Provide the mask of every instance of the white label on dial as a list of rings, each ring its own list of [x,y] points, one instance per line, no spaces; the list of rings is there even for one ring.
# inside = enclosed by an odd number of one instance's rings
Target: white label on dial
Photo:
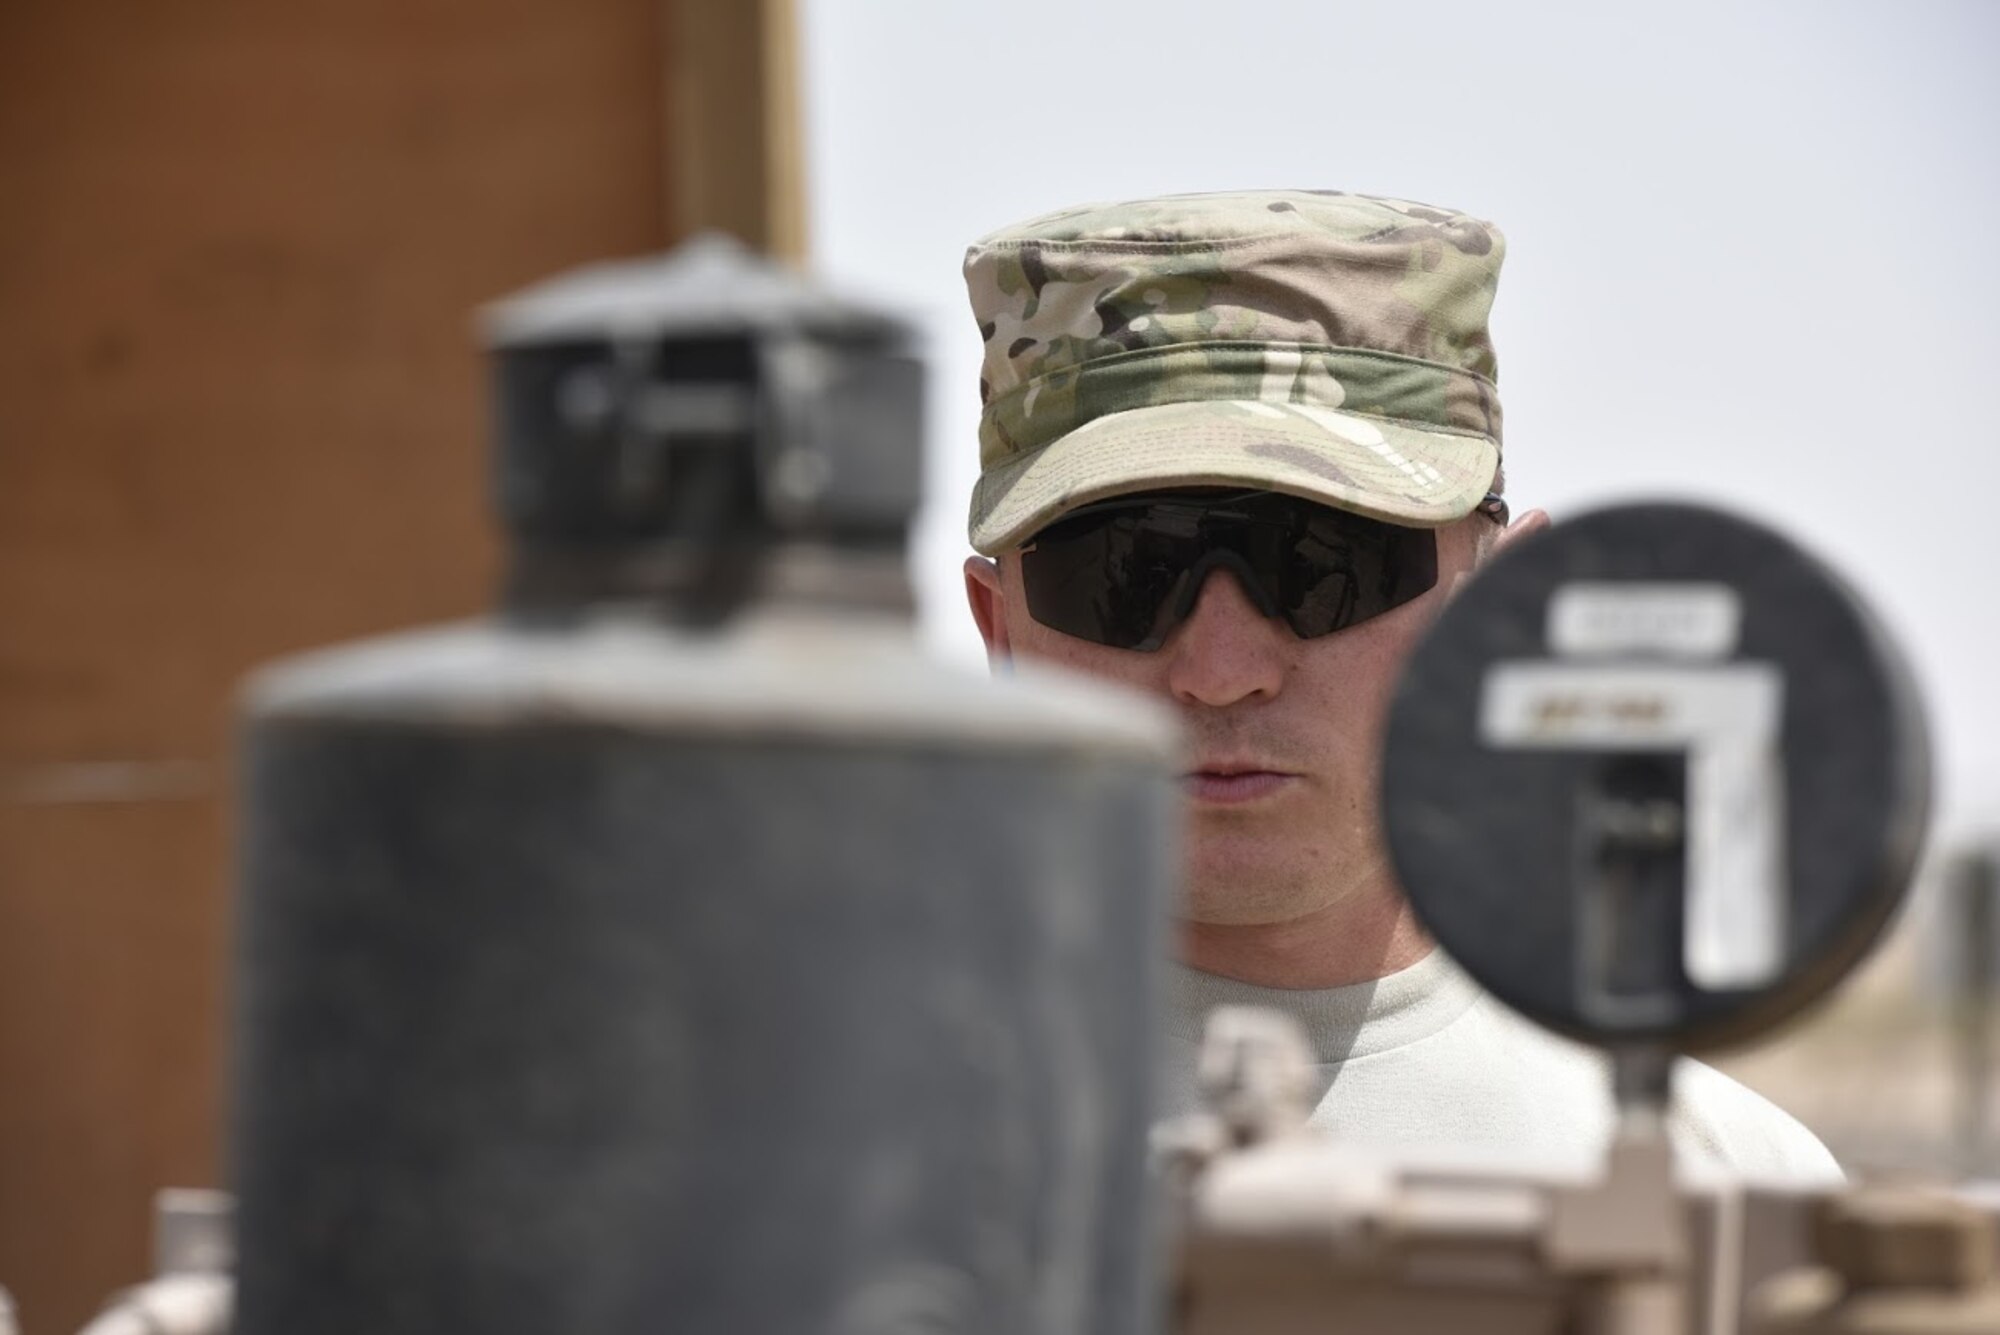
[[[1563,585],[1552,593],[1547,607],[1546,640],[1555,655],[1572,658],[1642,655],[1684,660],[1720,660],[1734,651],[1739,641],[1742,613],[1739,595],[1726,584],[1685,582],[1580,582]]]
[[[1775,980],[1785,963],[1784,783],[1779,748],[1783,700],[1782,674],[1772,663],[1738,662],[1705,666],[1531,660],[1493,663],[1484,679],[1479,719],[1480,740],[1495,749],[1589,751],[1678,750],[1687,754],[1684,966],[1689,978],[1701,987],[1718,990],[1757,987]]]

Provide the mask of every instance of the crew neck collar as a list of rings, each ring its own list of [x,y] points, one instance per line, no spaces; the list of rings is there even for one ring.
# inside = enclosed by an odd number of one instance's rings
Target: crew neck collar
[[[1169,1035],[1174,1041],[1199,1045],[1208,1013],[1219,1006],[1259,1006],[1283,1011],[1302,1024],[1316,1060],[1322,1067],[1404,1046],[1442,1030],[1462,1015],[1480,995],[1476,986],[1443,951],[1436,948],[1410,966],[1381,978],[1332,989],[1302,990],[1268,988],[1199,971],[1174,961],[1169,968]]]

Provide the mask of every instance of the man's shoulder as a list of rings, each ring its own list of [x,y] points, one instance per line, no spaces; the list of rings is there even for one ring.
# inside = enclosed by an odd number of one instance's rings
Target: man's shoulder
[[[1696,1059],[1684,1057],[1676,1064],[1668,1126],[1679,1151],[1745,1180],[1807,1187],[1840,1184],[1845,1176],[1830,1151],[1804,1124],[1752,1089]],[[1570,1102],[1586,1123],[1601,1120],[1602,1133],[1608,1133],[1611,1121],[1610,1064],[1604,1053],[1541,1029],[1487,997],[1465,1017],[1491,1064],[1515,1071],[1526,1088],[1540,1092],[1546,1111],[1562,1115],[1554,1104]]]
[[[1516,1013],[1444,966],[1398,974],[1396,987],[1381,986],[1365,1008],[1330,993],[1276,994],[1186,971],[1167,1073],[1167,1110],[1171,1115],[1196,1107],[1194,1073],[1201,1020],[1213,1003],[1261,1001],[1300,1019],[1314,1041],[1317,1084],[1312,1122],[1329,1134],[1360,1143],[1407,1147],[1452,1146],[1504,1154],[1519,1160],[1586,1167],[1597,1162],[1614,1124],[1610,1062],[1603,1052],[1549,1032]],[[1744,1179],[1807,1186],[1837,1184],[1843,1177],[1831,1154],[1803,1125],[1758,1094],[1703,1063],[1684,1058],[1677,1068],[1669,1129],[1681,1154]]]
[[[1837,1185],[1846,1179],[1837,1162],[1825,1145],[1803,1124],[1768,1099],[1712,1067],[1691,1058],[1683,1058],[1675,1070],[1671,1122],[1682,1145],[1696,1148],[1746,1180],[1782,1182],[1788,1185]]]

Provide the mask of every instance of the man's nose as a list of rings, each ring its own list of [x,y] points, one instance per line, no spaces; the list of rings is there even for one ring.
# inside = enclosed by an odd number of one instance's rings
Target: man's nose
[[[1168,655],[1167,686],[1175,701],[1220,707],[1258,696],[1274,696],[1282,686],[1288,646],[1295,638],[1283,620],[1263,615],[1232,571],[1220,567],[1209,572],[1190,612],[1158,652]]]

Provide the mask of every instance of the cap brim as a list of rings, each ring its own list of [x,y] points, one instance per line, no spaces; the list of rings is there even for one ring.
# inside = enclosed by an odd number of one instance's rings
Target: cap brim
[[[974,488],[969,536],[974,549],[991,556],[1015,546],[1068,511],[1114,495],[1192,486],[1254,487],[1296,495],[1370,517],[1412,526],[1436,527],[1470,514],[1487,492],[1499,462],[1498,447],[1484,436],[1421,429],[1401,420],[1345,413],[1308,404],[1209,400],[1138,408],[1100,416],[1035,452],[985,471]]]

